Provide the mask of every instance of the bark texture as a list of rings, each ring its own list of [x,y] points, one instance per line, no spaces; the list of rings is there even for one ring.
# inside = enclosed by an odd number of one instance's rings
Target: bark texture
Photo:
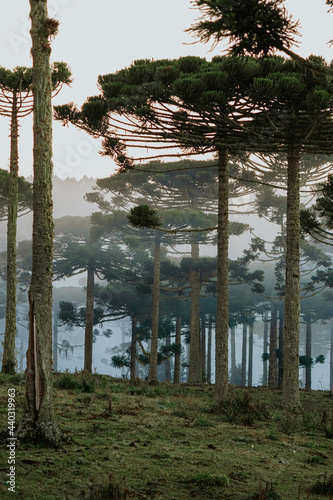
[[[212,318],[213,317],[209,316],[208,329],[208,335],[207,356],[207,384],[211,384],[212,361]]]
[[[312,355],[312,326],[311,317],[308,317],[306,321],[306,355],[308,359],[311,359]],[[312,382],[311,378],[312,368],[311,364],[310,364],[306,366],[306,377],[305,388],[309,390],[311,390],[311,386]]]
[[[92,364],[93,342],[93,334],[94,312],[94,285],[95,267],[94,260],[95,259],[91,258],[88,263],[87,272],[86,306],[85,329],[85,343],[84,364],[84,368],[88,373],[92,373]]]
[[[266,310],[264,313],[264,339],[263,352],[266,353],[268,352],[268,313]],[[268,381],[267,364],[267,360],[265,359],[263,363],[263,386],[267,386]]]
[[[275,305],[271,303],[271,314],[270,337],[269,361],[268,387],[272,388],[276,387],[277,383],[277,360],[276,356],[277,342],[277,309]]]
[[[176,384],[180,383],[180,370],[181,356],[181,352],[175,354],[174,373],[174,383]],[[177,345],[181,345],[181,317],[178,315],[176,318],[176,335],[175,342]]]
[[[287,238],[286,261],[285,311],[284,336],[283,342],[284,348],[283,403],[285,407],[296,408],[300,406],[299,380],[299,333],[300,311],[300,300],[299,296],[300,286],[299,248],[300,232],[300,200],[299,189],[300,183],[299,178],[300,174],[299,171],[300,153],[297,149],[290,147],[288,153],[288,180],[287,203]]]
[[[18,431],[18,439],[36,442],[43,442],[56,447],[60,441],[60,432],[54,417],[53,402],[52,357],[52,276],[53,242],[52,164],[52,108],[51,101],[52,83],[51,85],[49,34],[47,27],[47,0],[30,0],[32,26],[31,31],[32,43],[33,73],[34,155],[33,249],[32,262],[32,278],[29,293],[29,342],[27,354],[26,393],[26,404]]]
[[[11,374],[15,373],[16,365],[15,347],[16,325],[16,285],[17,281],[16,274],[16,245],[17,223],[18,191],[18,119],[17,94],[14,90],[13,95],[11,121],[11,129],[10,138],[11,142],[8,205],[7,238],[7,266],[6,309],[6,317],[5,332],[3,346],[3,355],[2,372]]]
[[[241,376],[241,386],[246,386],[246,371],[247,351],[247,325],[243,323],[242,342],[242,355]]]
[[[190,291],[191,301],[191,309],[190,332],[190,361],[188,382],[192,383],[201,382],[202,379],[200,367],[200,326],[199,305],[199,301],[201,288],[200,271],[196,270],[192,270],[190,274],[190,280],[189,278],[191,293]],[[199,245],[192,243],[191,248],[191,255],[192,259],[199,258]]]
[[[149,370],[147,381],[151,383],[157,383],[157,371],[158,349],[158,334],[159,312],[160,281],[160,240],[159,236],[155,236],[154,257],[154,268],[153,279],[152,302],[152,323],[151,344],[151,348]]]
[[[229,317],[229,292],[228,288],[229,284],[228,243],[228,196],[229,192],[228,187],[228,154],[226,150],[219,151],[218,166],[219,187],[218,198],[218,238],[217,261],[217,305],[216,328],[216,378],[215,387],[218,401],[222,401],[226,396],[228,389],[228,339]]]
[[[249,346],[248,365],[248,387],[252,387],[253,381],[253,329],[254,331],[253,325],[249,325]]]
[[[132,324],[131,343],[130,352],[131,356],[130,367],[130,382],[134,382],[136,378],[136,347],[137,335],[136,331],[137,321],[135,317],[132,317]]]

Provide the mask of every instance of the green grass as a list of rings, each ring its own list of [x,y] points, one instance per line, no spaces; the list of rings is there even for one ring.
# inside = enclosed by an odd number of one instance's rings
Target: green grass
[[[150,386],[143,382],[131,386],[128,381],[103,376],[66,373],[55,375],[55,412],[65,439],[62,447],[57,450],[24,444],[17,448],[16,496],[25,500],[102,499],[141,499],[180,500],[192,499],[278,499],[289,500],[322,499],[332,494],[333,442],[327,429],[332,429],[333,399],[328,392],[300,391],[304,411],[294,415],[281,410],[281,391],[264,388],[243,389],[234,387],[224,405],[215,405],[214,388],[202,385],[194,386],[162,384]],[[8,388],[16,388],[17,423],[24,407],[25,389],[22,376],[8,377],[0,375],[0,408],[6,408]],[[6,498],[8,494],[6,482],[8,452],[4,444],[1,449],[1,465],[0,498]],[[7,413],[0,411],[1,428],[5,430]],[[2,438],[4,443],[7,436],[4,432]]]

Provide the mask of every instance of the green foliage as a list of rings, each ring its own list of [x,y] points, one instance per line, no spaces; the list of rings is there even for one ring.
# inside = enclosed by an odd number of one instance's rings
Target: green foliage
[[[325,474],[323,478],[323,480],[319,480],[312,486],[310,491],[317,494],[329,496],[333,495],[333,475],[328,476]]]
[[[252,426],[256,421],[265,420],[268,418],[269,414],[268,410],[265,404],[258,401],[252,400],[251,394],[248,392],[240,393],[232,391],[228,397],[222,402],[217,410],[227,422]]]
[[[195,0],[194,4],[201,10],[202,16],[198,23],[187,30],[197,35],[202,42],[207,42],[212,38],[217,43],[227,37],[231,44],[229,51],[234,54],[248,53],[258,55],[266,55],[276,49],[290,48],[295,42],[294,38],[297,33],[298,22],[293,22],[292,17],[287,15],[285,8],[281,6],[282,0]]]
[[[229,484],[229,480],[226,476],[221,474],[217,475],[218,474],[215,475],[207,473],[200,473],[202,474],[197,474],[190,478],[189,477],[189,482],[199,485],[200,488],[206,488],[210,486],[214,486],[227,487]]]
[[[33,195],[33,191],[32,184],[24,179],[24,177],[18,177],[18,213],[22,215],[32,210]],[[10,175],[8,170],[0,169],[0,220],[5,220],[7,217],[7,211],[9,188],[9,179]]]
[[[155,229],[161,226],[162,222],[161,218],[157,215],[157,211],[151,208],[146,205],[142,205],[130,209],[130,213],[128,217],[129,222],[135,227],[142,229]]]

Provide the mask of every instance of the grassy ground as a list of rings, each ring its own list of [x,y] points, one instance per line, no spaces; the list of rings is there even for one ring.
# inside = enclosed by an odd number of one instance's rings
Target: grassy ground
[[[280,390],[233,388],[229,399],[222,408],[215,405],[213,387],[202,386],[166,385],[149,386],[144,383],[134,385],[104,376],[76,374],[56,374],[55,379],[55,409],[60,426],[66,439],[63,446],[57,450],[24,444],[16,449],[16,496],[25,500],[90,499],[151,499],[180,500],[193,499],[318,499],[333,498],[333,393],[303,390],[301,396],[304,410],[297,415],[283,412],[280,405],[281,395]],[[10,377],[0,374],[1,429],[7,428],[7,400],[9,388],[16,388],[17,423],[24,404],[24,381],[21,375]],[[2,433],[0,498],[9,497],[6,475],[9,471],[6,432]]]

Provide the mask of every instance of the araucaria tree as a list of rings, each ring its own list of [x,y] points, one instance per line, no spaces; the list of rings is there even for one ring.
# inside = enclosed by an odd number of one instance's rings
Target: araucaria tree
[[[287,356],[283,361],[288,368],[284,371],[283,398],[285,406],[296,407],[300,405],[298,374],[299,328],[300,307],[299,300],[299,263],[300,213],[299,192],[300,162],[301,155],[305,153],[332,153],[332,136],[333,87],[331,83],[331,68],[319,57],[310,57],[306,61],[289,49],[295,42],[298,23],[293,21],[282,6],[280,0],[248,0],[231,2],[227,0],[195,0],[195,4],[202,9],[202,17],[197,24],[190,28],[203,42],[212,39],[217,43],[226,37],[230,43],[229,52],[235,54],[254,54],[258,56],[265,56],[277,50],[284,52],[299,62],[274,58],[262,59],[262,65],[267,65],[264,78],[258,79],[254,87],[256,94],[255,101],[261,105],[263,110],[262,133],[269,152],[282,151],[287,155],[288,167],[287,222],[287,236],[284,343]],[[265,144],[261,143],[257,151],[262,151]],[[241,15],[245,7],[247,15]]]
[[[33,127],[34,139],[34,164],[33,242],[32,275],[29,293],[29,342],[27,354],[26,389],[26,404],[18,431],[18,439],[43,442],[56,446],[60,440],[60,432],[54,417],[53,402],[52,357],[52,276],[53,242],[52,163],[52,84],[50,62],[50,40],[58,31],[58,22],[47,17],[47,0],[30,0],[30,7],[33,68],[32,73],[33,108],[34,123]]]
[[[104,154],[115,156],[125,169],[131,163],[124,154],[124,145],[159,149],[157,156],[166,156],[165,149],[176,148],[178,157],[180,147],[184,156],[213,152],[218,157],[218,251],[216,343],[216,387],[218,399],[224,399],[228,385],[228,274],[228,229],[229,157],[237,155],[240,150],[246,151],[251,145],[246,139],[246,129],[251,120],[246,103],[247,96],[244,90],[252,81],[258,67],[256,60],[231,58],[215,58],[210,62],[193,56],[174,60],[150,61],[137,61],[129,68],[114,74],[99,77],[99,83],[102,90],[102,96],[89,98],[80,112],[73,104],[56,108],[56,117],[66,122],[71,122],[95,136],[104,138]]]
[[[7,224],[7,285],[6,308],[6,321],[2,372],[9,373],[14,373],[16,364],[15,355],[16,309],[16,232],[18,208],[18,171],[19,167],[18,142],[18,134],[19,118],[25,117],[33,111],[32,81],[32,68],[20,67],[10,70],[0,67],[0,114],[11,118],[10,139],[10,165],[7,208],[8,215]],[[52,68],[52,82],[54,91],[58,92],[63,83],[70,83],[70,72],[65,63],[55,63]]]

